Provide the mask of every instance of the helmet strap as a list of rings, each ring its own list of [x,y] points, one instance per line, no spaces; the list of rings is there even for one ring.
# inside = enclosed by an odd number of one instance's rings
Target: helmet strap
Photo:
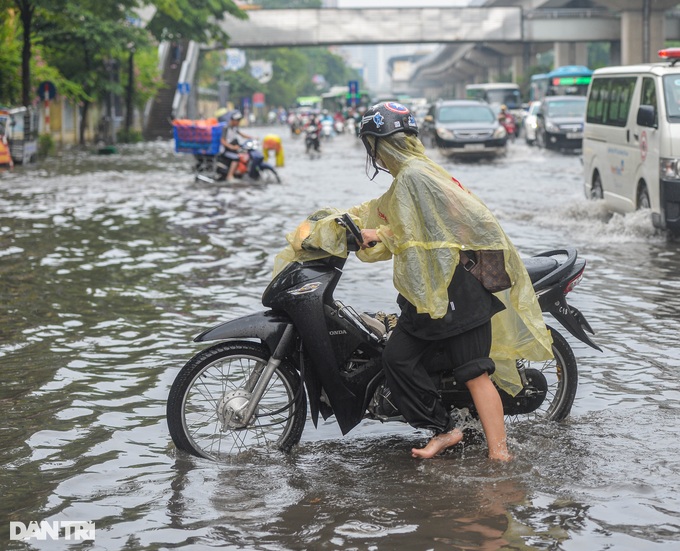
[[[375,136],[374,142],[375,146],[369,154],[370,160],[371,158],[372,165],[375,170],[374,174],[370,178],[369,176],[370,181],[373,181],[380,171],[388,173],[390,171],[378,165],[376,161],[379,137]]]

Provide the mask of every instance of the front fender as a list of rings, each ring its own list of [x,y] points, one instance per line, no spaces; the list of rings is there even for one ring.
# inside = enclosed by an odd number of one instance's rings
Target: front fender
[[[266,310],[225,322],[203,332],[194,338],[194,342],[199,342],[245,338],[258,338],[264,342],[272,353],[276,346],[280,340],[287,325],[291,324],[292,320],[285,314],[271,310]]]

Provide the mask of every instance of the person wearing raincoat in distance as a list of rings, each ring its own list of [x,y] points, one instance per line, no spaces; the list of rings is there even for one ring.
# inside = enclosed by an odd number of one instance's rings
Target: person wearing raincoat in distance
[[[388,190],[379,197],[352,208],[348,212],[361,229],[364,243],[377,243],[372,247],[365,247],[356,254],[360,260],[370,262],[393,259],[393,282],[399,294],[400,316],[383,352],[383,364],[389,389],[399,411],[413,427],[432,430],[434,435],[425,447],[410,450],[414,458],[430,458],[459,443],[463,436],[444,407],[435,386],[420,360],[430,345],[445,342],[449,363],[458,384],[465,384],[470,391],[486,437],[489,457],[496,460],[509,460],[502,403],[493,382],[513,396],[523,388],[515,364],[517,358],[539,361],[552,358],[551,340],[527,272],[516,250],[489,209],[471,192],[425,155],[415,120],[409,110],[401,104],[389,102],[375,105],[365,112],[361,121],[360,135],[368,154],[367,162],[375,169],[372,180],[380,170],[390,173],[393,180]],[[276,257],[275,272],[288,262],[309,260],[328,254],[347,256],[344,230],[338,229],[335,219],[340,210],[323,209],[324,217],[312,215],[287,237],[290,245]],[[512,284],[508,289],[492,294],[468,271],[467,251],[503,250],[504,265]]]

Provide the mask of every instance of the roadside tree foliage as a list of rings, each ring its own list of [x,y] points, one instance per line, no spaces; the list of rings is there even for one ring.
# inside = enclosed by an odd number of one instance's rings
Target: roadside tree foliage
[[[205,54],[199,69],[199,85],[203,87],[217,89],[217,82],[221,80],[229,81],[230,86],[230,96],[236,104],[241,98],[250,97],[256,92],[264,93],[269,106],[293,107],[298,96],[317,95],[334,85],[346,85],[349,80],[360,80],[356,71],[348,67],[343,58],[325,48],[315,47],[290,48],[245,49],[247,60],[262,59],[272,62],[273,74],[272,79],[264,85],[251,76],[249,63],[239,71],[224,70],[225,56],[224,51],[212,51]],[[315,75],[323,75],[326,84],[321,86],[314,82]]]
[[[132,53],[144,66],[144,72],[135,70],[135,88],[129,92],[136,96],[130,103],[140,104],[162,85],[156,64],[146,62],[155,53],[158,40],[175,38],[227,44],[228,36],[218,25],[226,16],[247,17],[232,0],[118,0],[111,2],[96,0],[0,0],[0,104],[29,105],[37,101],[37,85],[44,80],[54,81],[59,94],[80,104],[82,118],[81,137],[82,143],[87,113],[92,103],[106,101],[112,94],[123,95],[127,77],[121,68],[131,62]],[[145,27],[139,24],[138,8],[155,7],[155,13]]]

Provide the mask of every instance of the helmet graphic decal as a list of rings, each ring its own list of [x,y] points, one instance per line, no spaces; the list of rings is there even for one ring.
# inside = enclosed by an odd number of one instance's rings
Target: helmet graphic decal
[[[372,121],[376,128],[380,128],[384,123],[384,118],[379,111],[374,114],[362,117],[361,125],[362,127],[366,124]]]
[[[416,127],[417,125],[415,119],[412,114],[410,114],[408,120],[408,125]]]
[[[385,108],[393,112],[401,114],[408,114],[409,110],[403,105],[399,103],[393,102],[387,102],[384,104]]]

